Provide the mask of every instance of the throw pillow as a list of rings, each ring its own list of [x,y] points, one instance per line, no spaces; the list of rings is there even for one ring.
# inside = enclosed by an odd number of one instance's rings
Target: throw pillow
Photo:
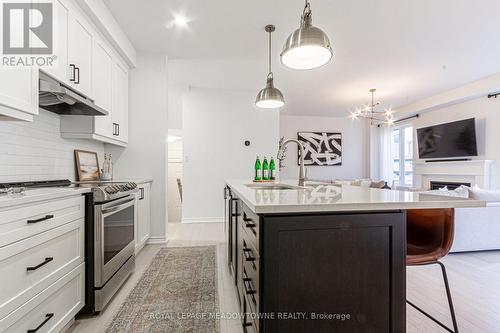
[[[481,189],[476,185],[470,190],[471,192],[471,196],[473,199],[485,201],[490,202],[500,202],[500,190],[491,190]]]

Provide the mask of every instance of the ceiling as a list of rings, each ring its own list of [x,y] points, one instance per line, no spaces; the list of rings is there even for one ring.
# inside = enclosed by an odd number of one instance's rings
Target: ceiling
[[[481,78],[500,72],[500,25],[499,20],[500,0],[421,0],[417,1],[383,0],[374,1],[358,0],[311,0],[313,23],[329,34],[334,50],[334,59],[327,66],[311,71],[300,72],[284,68],[279,61],[279,52],[288,34],[298,27],[303,1],[295,0],[260,0],[246,1],[224,0],[207,1],[195,0],[104,0],[138,51],[165,53],[174,64],[179,64],[188,74],[179,69],[176,79],[180,83],[210,88],[251,90],[257,92],[265,85],[266,67],[267,36],[263,29],[267,23],[275,24],[273,55],[275,84],[284,94],[287,103],[282,112],[290,114],[344,116],[358,104],[369,102],[369,88],[377,88],[377,98],[386,106],[398,107]],[[189,20],[187,28],[167,27],[179,13]],[[201,67],[199,72],[191,75],[193,63]]]

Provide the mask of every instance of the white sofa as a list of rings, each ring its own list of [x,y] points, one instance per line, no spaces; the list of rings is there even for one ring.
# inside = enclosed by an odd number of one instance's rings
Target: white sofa
[[[487,207],[481,208],[459,208],[455,209],[455,229],[453,246],[450,252],[462,252],[492,250],[500,250],[500,202],[492,202],[487,204]]]

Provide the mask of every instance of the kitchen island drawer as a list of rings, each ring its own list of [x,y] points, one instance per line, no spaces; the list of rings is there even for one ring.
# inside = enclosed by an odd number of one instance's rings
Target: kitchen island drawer
[[[258,333],[259,331],[259,320],[256,313],[248,306],[251,301],[250,302],[246,296],[243,302],[244,311],[243,309],[243,319],[242,324],[244,333]]]
[[[84,262],[84,219],[80,219],[59,227],[1,248],[0,249],[0,275],[2,279],[0,286],[0,318],[3,318],[26,302],[79,265]]]
[[[250,243],[254,246],[258,253],[259,249],[259,245],[259,217],[243,204],[242,206],[241,224],[243,228],[247,233],[250,237],[248,239]]]
[[[258,278],[254,275],[251,274],[251,269],[244,265],[242,274],[243,286],[245,296],[248,301],[248,311],[254,313],[259,313],[259,305],[260,299],[258,287]]]
[[[0,332],[16,333],[21,332],[33,332],[38,328],[37,332],[41,333],[50,332],[60,332],[74,317],[79,310],[83,307],[84,303],[85,264],[83,263],[31,299],[6,317],[0,320]]]
[[[2,247],[70,222],[83,218],[85,215],[85,204],[83,196],[80,195],[72,197],[44,202],[27,206],[13,206],[0,211],[0,247]]]

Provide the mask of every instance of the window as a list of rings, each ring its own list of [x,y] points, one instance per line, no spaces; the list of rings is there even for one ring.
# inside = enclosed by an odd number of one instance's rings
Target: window
[[[393,166],[393,182],[394,186],[412,186],[413,182],[413,126],[407,126],[405,127],[396,128],[392,131],[391,142],[392,155],[394,159]]]

